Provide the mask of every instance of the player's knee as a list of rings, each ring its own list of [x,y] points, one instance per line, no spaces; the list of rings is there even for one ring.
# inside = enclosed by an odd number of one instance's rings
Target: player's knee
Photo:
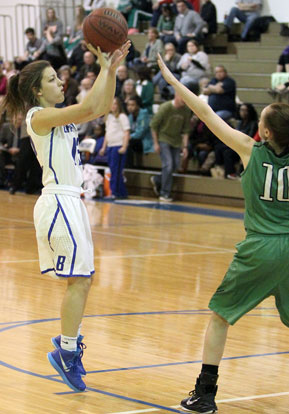
[[[225,319],[215,312],[213,312],[212,315],[212,320],[213,322],[218,324],[220,325],[224,325],[229,326],[229,324]]]

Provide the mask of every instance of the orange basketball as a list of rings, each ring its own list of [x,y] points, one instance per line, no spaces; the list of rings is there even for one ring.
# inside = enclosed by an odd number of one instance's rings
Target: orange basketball
[[[124,44],[127,39],[128,28],[127,23],[123,15],[117,10],[110,8],[99,8],[90,13],[85,19],[83,23],[83,32],[85,41],[91,44],[94,48],[100,47],[101,51],[107,53],[112,52]]]

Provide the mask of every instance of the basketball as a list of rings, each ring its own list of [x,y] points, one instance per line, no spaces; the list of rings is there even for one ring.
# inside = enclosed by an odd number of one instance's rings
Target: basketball
[[[128,28],[127,23],[123,15],[115,9],[109,8],[99,8],[90,13],[85,19],[83,23],[83,30],[84,40],[95,48],[100,47],[101,51],[106,53],[113,52],[124,44],[127,39]]]

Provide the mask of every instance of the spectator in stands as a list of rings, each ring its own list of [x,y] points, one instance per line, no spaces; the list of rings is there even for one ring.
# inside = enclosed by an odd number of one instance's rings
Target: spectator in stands
[[[104,0],[83,0],[83,2],[82,3],[86,14],[88,14],[92,11],[99,8],[107,6],[106,5],[106,1]]]
[[[88,50],[86,44],[84,40],[82,40],[73,50],[71,55],[68,61],[68,63],[72,70],[72,72],[76,78],[79,74],[79,72],[84,63],[84,53]]]
[[[15,165],[14,177],[13,175],[11,186],[9,189],[10,194],[14,194],[18,190],[22,189],[24,184],[26,193],[31,194],[38,192],[42,186],[41,183],[41,177],[42,173],[41,168],[32,149],[29,136],[28,135],[26,127],[26,123],[22,115],[18,115],[15,124],[7,122],[2,127],[0,131],[0,142],[2,143],[4,151],[0,151],[0,183],[3,179],[3,168],[7,163]]]
[[[36,60],[41,57],[40,56],[41,53],[38,53],[38,51],[41,47],[42,43],[42,40],[37,38],[35,34],[35,30],[30,27],[25,30],[25,34],[28,40],[26,44],[24,53],[22,56],[16,57],[15,62],[16,69],[20,70],[26,65],[34,60]]]
[[[99,74],[100,68],[100,67],[98,63],[96,63],[96,59],[95,55],[91,52],[87,50],[84,54],[83,58],[84,62],[80,69],[78,73],[75,77],[78,82],[79,82],[84,78],[86,77],[87,72],[93,72],[97,75]]]
[[[75,11],[76,9],[75,16],[75,23],[73,27],[72,28],[70,33],[67,33],[67,38],[64,42],[64,47],[68,58],[70,57],[74,48],[79,44],[82,39],[83,41],[83,35],[82,26],[85,16],[85,10],[83,6],[79,5],[77,5]]]
[[[159,33],[160,38],[164,44],[165,44],[174,40],[174,32],[175,16],[171,8],[168,4],[163,4],[161,9],[162,13],[160,17],[157,25],[157,29]]]
[[[241,40],[246,41],[249,32],[253,25],[255,20],[260,16],[262,5],[262,0],[235,0],[236,6],[231,9],[224,23],[225,25],[223,33],[230,33],[235,18],[236,18],[245,24],[241,34]]]
[[[7,78],[3,72],[3,66],[4,65],[0,64],[0,104],[7,92],[7,82],[8,82]]]
[[[127,109],[127,105],[130,98],[133,98],[137,96],[136,87],[135,81],[133,79],[129,78],[130,79],[126,79],[124,82],[120,96],[119,96],[121,100],[125,113],[128,113]]]
[[[59,72],[59,78],[64,82],[63,86],[65,99],[64,100],[63,106],[68,106],[76,103],[76,96],[78,95],[79,91],[79,86],[77,81],[71,77],[71,70],[69,66],[68,65],[64,65],[60,67]]]
[[[220,170],[222,165],[224,165],[224,176],[228,179],[235,180],[239,178],[236,169],[236,164],[240,162],[240,158],[237,153],[227,146],[222,142],[219,139],[215,146],[216,165],[215,170],[217,169],[217,175]],[[236,115],[239,119],[236,126],[236,129],[252,137],[253,138],[256,133],[258,129],[258,116],[256,111],[253,105],[249,103],[242,103],[239,108],[239,113]]]
[[[176,53],[176,49],[174,43],[166,43],[164,47],[164,56],[163,58],[167,66],[177,79],[180,79],[180,76],[178,68],[178,64],[181,58],[180,54]],[[158,86],[161,95],[163,99],[167,100],[173,98],[174,94],[174,89],[166,81],[163,77],[160,70],[153,78],[153,82],[154,86]]]
[[[236,96],[236,83],[233,79],[229,77],[227,71],[223,65],[218,65],[215,69],[215,76],[211,80],[207,88],[204,88],[203,93],[209,96],[208,103],[211,107],[222,119],[226,121],[235,116],[236,106],[235,102]]]
[[[178,46],[177,47],[178,52],[181,54],[185,53],[187,41],[194,39],[198,41],[202,41],[203,37],[202,31],[206,24],[199,14],[199,13],[189,9],[186,2],[183,0],[177,0],[176,4],[177,6],[178,14],[175,21],[174,30],[174,36]]]
[[[130,123],[128,117],[124,112],[119,98],[115,96],[110,112],[107,117],[105,127],[106,128],[105,137],[102,148],[99,152],[99,155],[103,156],[107,147],[108,164],[111,172],[110,182],[111,196],[113,199],[118,198],[123,199],[127,198],[127,192],[123,177],[123,170],[125,166],[126,158],[126,153],[130,136]]]
[[[48,8],[46,14],[47,18],[44,23],[43,36],[43,40],[42,44],[40,48],[36,53],[37,58],[42,54],[41,58],[49,61],[56,71],[63,65],[66,64],[67,60],[63,44],[63,23],[56,17],[54,8]]]
[[[108,160],[107,159],[107,149],[104,153],[104,155],[100,155],[100,151],[103,146],[105,134],[105,124],[96,124],[93,129],[91,137],[92,138],[96,140],[96,145],[93,153],[89,155],[89,158],[85,161],[87,162],[94,165],[106,165]]]
[[[150,127],[150,120],[151,118],[146,108],[141,108],[141,99],[137,96],[129,99],[127,105],[128,115],[130,123],[130,137],[128,149],[127,154],[127,167],[131,168],[136,166],[134,160],[134,153],[142,154],[146,154],[154,151],[153,146],[153,142]]]
[[[287,46],[282,52],[279,58],[278,63],[276,68],[276,72],[289,72],[289,46]]]
[[[150,0],[119,0],[117,9],[124,14],[128,22],[129,34],[131,34],[139,32],[139,21],[143,20],[146,21],[150,21],[152,17],[152,4]]]
[[[163,44],[159,37],[158,31],[155,27],[150,27],[148,31],[147,37],[148,41],[145,46],[140,58],[134,59],[128,66],[137,71],[139,67],[148,67],[154,70],[158,71],[159,69],[157,63],[157,59],[158,53],[163,54]]]
[[[203,33],[209,34],[213,34],[217,33],[217,13],[215,5],[213,4],[211,0],[202,0],[202,4],[200,14],[203,20],[207,23],[207,27],[203,29]]]
[[[199,87],[199,82],[200,78],[205,76],[210,73],[210,67],[208,55],[204,52],[199,49],[199,43],[195,40],[189,40],[187,43],[187,52],[181,58],[179,62],[177,67],[181,72],[181,83],[185,85],[189,89],[198,95]]]
[[[181,150],[184,158],[188,157],[188,141],[190,130],[190,122],[191,112],[182,99],[176,94],[173,101],[166,102],[160,105],[158,112],[154,116],[151,122],[151,127],[154,144],[154,148],[156,153],[160,154],[162,169],[161,175],[151,177],[151,180],[155,194],[159,196],[159,201],[168,202],[172,201],[171,194],[173,179],[173,172],[179,168]]]
[[[17,70],[16,70],[13,62],[7,60],[3,62],[3,72],[5,75],[7,79],[8,82],[10,78],[16,74],[17,74]]]
[[[92,80],[88,78],[83,78],[80,84],[80,90],[76,98],[77,103],[81,103],[91,88],[92,88],[93,82]]]
[[[118,96],[118,98],[121,94],[122,88],[124,83],[128,78],[128,70],[126,65],[120,65],[117,70],[116,77],[116,89],[115,96]]]
[[[146,67],[140,67],[137,71],[138,78],[139,78],[136,83],[136,91],[137,95],[141,98],[142,106],[142,107],[147,109],[149,114],[153,114],[152,108],[154,101],[154,86],[151,80],[151,72],[150,68]]]
[[[54,8],[50,7],[46,9],[46,20],[42,22],[42,32],[46,30],[49,27],[53,27],[52,31],[57,38],[62,38],[63,34],[63,24],[61,20],[57,18],[56,13]]]

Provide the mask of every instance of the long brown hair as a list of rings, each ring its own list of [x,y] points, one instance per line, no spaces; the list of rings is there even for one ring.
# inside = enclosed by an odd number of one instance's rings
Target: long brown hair
[[[22,69],[20,73],[11,77],[8,86],[8,91],[0,107],[0,114],[6,110],[7,110],[9,118],[10,117],[14,123],[16,118],[19,113],[24,115],[30,107],[39,105],[37,94],[40,88],[44,70],[51,65],[48,61],[41,60],[29,64]]]
[[[285,149],[289,147],[289,105],[284,103],[274,103],[269,105],[265,115],[264,122],[265,126],[270,130],[273,136],[274,142],[278,145],[280,149]]]

